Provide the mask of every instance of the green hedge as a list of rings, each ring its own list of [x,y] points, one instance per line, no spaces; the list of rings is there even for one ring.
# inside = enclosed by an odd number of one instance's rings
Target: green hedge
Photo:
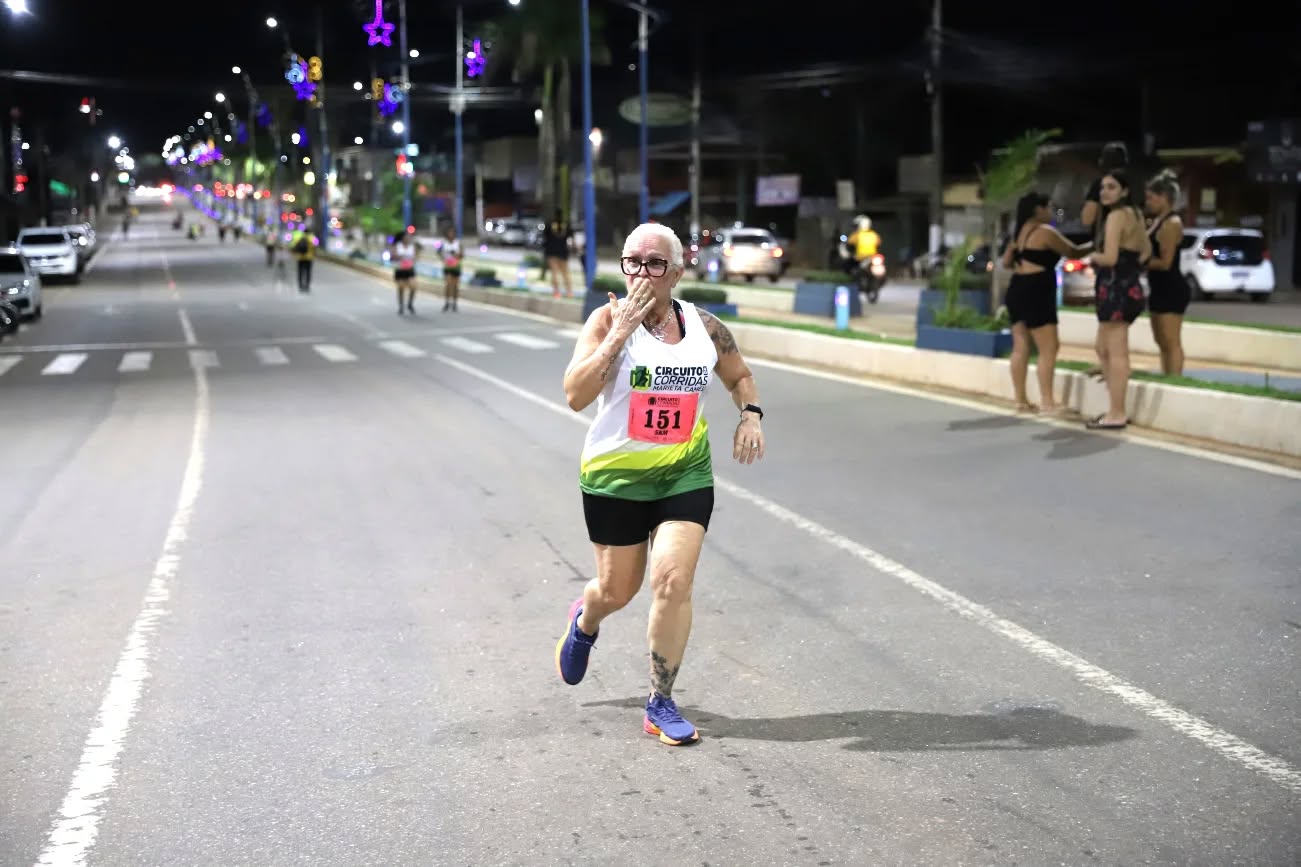
[[[842,271],[815,271],[807,271],[800,279],[802,282],[821,283],[829,283],[837,285],[848,285],[852,280],[852,276]]]
[[[626,292],[626,281],[622,278],[616,277],[612,275],[598,275],[594,278],[593,285],[593,291],[603,295],[609,293],[613,293],[618,297],[622,297]]]
[[[959,287],[960,291],[976,291],[989,292],[991,288],[993,279],[991,273],[979,274],[968,272],[963,272],[960,279]],[[938,291],[944,291],[942,287],[936,284],[933,277],[927,288]]]
[[[495,269],[489,268],[477,268],[474,272],[473,276],[476,278],[496,278],[497,274]]]
[[[533,254],[527,254],[522,258],[521,263],[525,268],[541,268],[544,263],[543,257]]]
[[[725,290],[714,288],[683,288],[679,294],[681,300],[696,304],[727,304],[727,294]]]

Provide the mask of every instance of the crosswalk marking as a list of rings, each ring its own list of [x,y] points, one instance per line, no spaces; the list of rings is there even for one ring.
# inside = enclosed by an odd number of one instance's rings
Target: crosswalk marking
[[[527,334],[511,332],[503,332],[493,335],[500,341],[513,344],[528,349],[550,349],[559,346],[555,342]]]
[[[260,363],[264,365],[283,365],[289,363],[289,359],[281,348],[272,346],[273,347],[257,347],[255,351]]]
[[[131,351],[124,354],[118,367],[118,371],[123,373],[147,371],[150,367],[152,359],[152,352],[144,351]]]
[[[379,346],[391,353],[400,357],[411,358],[423,357],[427,354],[425,351],[404,341],[396,340],[387,340],[379,343]]]
[[[0,356],[0,376],[7,372],[15,366],[22,360],[22,356]]]
[[[324,358],[332,362],[343,362],[354,361],[358,358],[352,353],[343,347],[335,344],[317,344],[313,348],[316,352]]]
[[[190,350],[189,355],[191,366],[196,369],[202,369],[215,368],[219,367],[219,361],[215,352],[211,350]]]
[[[492,352],[495,349],[490,345],[459,336],[443,338],[442,342],[446,345],[464,352],[475,354]]]
[[[42,370],[42,375],[66,375],[74,373],[86,360],[88,356],[86,353],[65,353],[59,355]]]

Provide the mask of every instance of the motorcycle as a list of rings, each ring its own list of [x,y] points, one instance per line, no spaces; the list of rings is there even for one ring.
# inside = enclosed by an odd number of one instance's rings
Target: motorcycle
[[[15,306],[7,301],[0,300],[0,340],[6,335],[10,335],[18,331],[21,320],[21,313]]]
[[[878,253],[869,258],[857,263],[855,277],[860,292],[865,295],[870,303],[875,304],[879,297],[880,290],[884,286],[886,278],[886,270],[885,259],[882,254]]]

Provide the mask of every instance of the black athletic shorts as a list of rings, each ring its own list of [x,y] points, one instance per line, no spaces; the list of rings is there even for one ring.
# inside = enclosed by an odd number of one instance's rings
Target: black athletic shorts
[[[412,279],[416,276],[416,272],[414,268],[399,268],[394,271],[395,281],[400,281]]]
[[[1012,324],[1023,323],[1030,329],[1035,329],[1048,325],[1058,325],[1056,299],[1056,273],[1050,269],[1029,274],[1013,274],[1004,300]]]
[[[590,540],[594,543],[615,546],[636,545],[647,541],[652,531],[662,523],[670,521],[684,521],[696,523],[708,530],[714,502],[714,490],[712,486],[682,493],[658,500],[640,501],[582,493],[584,514]]]

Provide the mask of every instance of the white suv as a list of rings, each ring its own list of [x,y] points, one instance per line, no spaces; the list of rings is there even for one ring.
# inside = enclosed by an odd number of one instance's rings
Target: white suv
[[[33,269],[19,249],[15,247],[0,247],[0,301],[7,302],[17,309],[20,315],[29,319],[40,319],[43,311],[41,278]]]
[[[33,269],[43,276],[58,276],[70,278],[76,284],[80,279],[79,257],[77,244],[62,227],[49,228],[32,227],[22,229],[18,237],[17,246],[30,263]]]
[[[1257,230],[1237,228],[1186,228],[1180,251],[1180,268],[1196,298],[1205,298],[1213,294],[1246,292],[1253,301],[1266,302],[1275,288],[1275,275],[1262,232]]]

